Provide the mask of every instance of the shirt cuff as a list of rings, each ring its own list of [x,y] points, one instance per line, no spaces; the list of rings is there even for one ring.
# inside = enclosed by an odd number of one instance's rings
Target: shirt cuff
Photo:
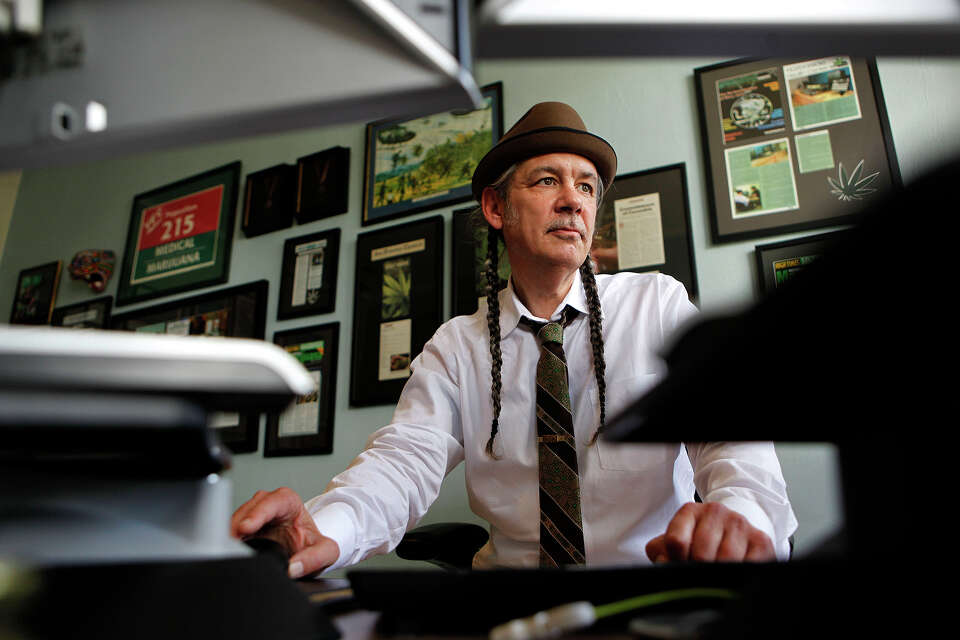
[[[752,526],[760,530],[768,536],[774,547],[778,560],[789,560],[789,544],[787,540],[781,541],[776,538],[773,525],[768,515],[756,502],[736,496],[727,496],[719,500],[720,503],[745,517]]]
[[[322,574],[341,568],[349,564],[356,546],[356,526],[352,509],[347,505],[340,503],[334,503],[323,506],[311,514],[315,524],[321,534],[332,539],[337,543],[339,550],[339,556],[337,561],[324,570]]]

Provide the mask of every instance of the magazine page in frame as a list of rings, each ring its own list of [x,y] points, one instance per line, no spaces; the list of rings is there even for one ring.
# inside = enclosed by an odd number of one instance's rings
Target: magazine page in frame
[[[284,243],[280,290],[277,313],[277,320],[283,320],[331,312],[335,309],[340,233],[340,228],[329,230],[288,239]]]

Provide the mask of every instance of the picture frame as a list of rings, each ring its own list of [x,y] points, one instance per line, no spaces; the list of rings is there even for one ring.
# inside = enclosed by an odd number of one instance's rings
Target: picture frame
[[[497,82],[480,88],[488,106],[482,109],[460,109],[427,115],[382,120],[367,124],[364,169],[364,191],[361,224],[365,226],[472,199],[471,183],[473,173],[479,161],[503,134],[502,83]]]
[[[328,230],[287,239],[284,244],[279,298],[276,319],[283,320],[333,312],[335,308],[340,238],[341,232],[339,228]]]
[[[228,277],[241,162],[237,161],[134,196],[115,305],[120,306],[226,282]]]
[[[296,196],[295,215],[298,223],[303,224],[325,218],[346,213],[348,209],[348,200],[350,148],[337,146],[332,148],[305,156],[298,159],[296,173]]]
[[[484,275],[487,252],[487,233],[485,225],[479,225],[475,219],[475,207],[466,207],[452,212],[452,284],[452,315],[470,315],[477,311],[480,299],[485,298],[487,282]],[[500,276],[499,290],[506,287],[511,272],[511,268],[504,244],[500,241],[498,245],[498,272]]]
[[[58,260],[20,271],[11,308],[10,324],[45,325],[50,323],[62,270],[62,261]]]
[[[812,236],[801,237],[779,242],[755,246],[758,290],[760,296],[768,295],[784,284],[835,245],[847,234],[848,230],[840,230]]]
[[[265,334],[268,285],[266,279],[252,282],[113,315],[110,322],[111,329],[117,330],[186,335],[221,335],[229,337],[263,339]],[[256,412],[244,412],[239,414],[217,414],[211,420],[211,425],[216,429],[223,443],[234,453],[256,452],[258,446],[260,414]]]
[[[617,176],[606,193],[596,217],[591,253],[597,274],[610,274],[622,271],[645,272],[661,272],[674,277],[684,285],[691,300],[698,298],[698,283],[691,227],[686,171],[686,164],[682,162]]]
[[[284,412],[270,412],[267,417],[264,451],[264,457],[328,454],[333,452],[333,437],[335,414],[337,362],[339,334],[339,322],[275,332],[273,341],[288,351],[304,365],[317,382],[318,386],[316,392],[298,398]]]
[[[409,365],[442,322],[443,250],[443,217],[438,215],[358,235],[357,242],[353,327],[351,357],[350,406],[368,406],[396,403],[410,373]]]
[[[841,55],[812,59],[742,59],[694,69],[713,243],[722,243],[843,224],[851,221],[862,208],[903,187],[875,60]]]
[[[280,164],[246,175],[243,212],[241,220],[241,229],[246,237],[249,238],[291,227],[293,223],[296,193],[296,166],[287,164]]]
[[[110,325],[111,312],[113,300],[113,296],[103,296],[98,298],[55,308],[51,318],[51,325],[62,327],[107,329]]]

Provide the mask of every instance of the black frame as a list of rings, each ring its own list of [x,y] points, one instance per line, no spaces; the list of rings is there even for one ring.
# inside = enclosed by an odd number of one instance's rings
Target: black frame
[[[486,256],[486,245],[487,239],[486,222],[478,228],[474,222],[474,206],[453,211],[451,236],[452,240],[452,315],[470,315],[477,311],[480,297],[485,297],[486,280],[483,275]],[[501,276],[500,289],[505,288],[510,272],[509,259],[501,238],[498,242],[498,270]]]
[[[116,305],[120,306],[217,284],[225,283],[228,279],[241,163],[238,161],[189,177],[134,196],[116,301]],[[145,247],[146,252],[155,246],[169,246],[174,249],[165,254],[164,259],[190,258],[196,253],[201,261],[209,257],[189,247],[174,247],[174,243],[194,239],[203,233],[191,234],[188,228],[188,213],[164,220],[161,212],[145,215],[156,206],[192,196],[196,196],[222,187],[219,197],[210,196],[219,202],[213,244],[213,263],[196,269],[186,262],[180,272],[154,276],[144,276],[150,279],[138,282],[131,276],[135,266],[141,264],[139,254],[141,221],[146,217],[147,233],[152,235],[151,230],[163,229],[161,236],[172,233],[170,242]],[[168,228],[163,222],[171,223]]]
[[[364,181],[361,221],[362,226],[371,225],[472,199],[471,178],[477,163],[463,165],[460,172],[461,182],[456,188],[439,190],[404,201],[376,206],[374,202],[374,193],[376,177],[373,173],[378,134],[392,127],[401,127],[405,124],[419,120],[430,121],[442,118],[451,118],[471,113],[477,110],[455,110],[433,114],[425,114],[418,116],[386,119],[366,124],[365,140]],[[481,87],[481,92],[491,100],[491,146],[484,149],[484,153],[497,143],[503,132],[502,84],[498,82]],[[443,173],[451,175],[456,169],[448,166]],[[478,163],[483,153],[474,158]]]
[[[290,347],[322,340],[324,344],[324,352],[319,364],[306,361],[301,362],[310,371],[319,371],[321,379],[317,392],[319,407],[317,434],[279,436],[280,413],[274,412],[268,413],[264,449],[264,457],[328,454],[332,453],[335,413],[337,363],[338,359],[339,321],[326,324],[275,332],[273,342],[290,351]]]
[[[806,124],[796,130],[790,91],[785,89],[784,66],[818,59],[741,59],[694,69],[705,167],[707,171],[707,190],[713,243],[722,243],[849,223],[865,205],[901,188],[902,184],[875,59],[833,55],[841,72],[844,67],[842,61],[848,59],[859,115],[851,119],[825,120],[823,124]],[[790,160],[797,206],[750,215],[749,208],[754,206],[752,198],[741,206],[748,210],[736,214],[732,203],[734,186],[728,183],[726,150],[753,147],[784,141],[779,150],[786,151]],[[778,99],[782,124],[764,133],[756,123],[740,126],[730,117],[725,134],[717,81],[743,79],[755,72],[772,72],[774,83],[756,82],[776,87],[776,91],[768,90],[768,107],[775,116]],[[833,166],[801,172],[796,152],[798,134],[828,134]],[[832,191],[842,175],[852,183],[864,179],[863,190],[856,198],[841,199],[840,194]]]
[[[226,311],[228,315],[227,327],[221,334],[230,337],[263,339],[265,334],[268,283],[265,279],[237,286],[222,289],[187,298],[183,298],[113,316],[110,325],[112,329],[134,331],[141,327],[176,320],[192,319],[205,313]],[[256,452],[258,446],[260,413],[254,412],[240,413],[239,423],[235,426],[216,429],[221,439],[234,453]]]
[[[291,227],[293,223],[296,192],[296,167],[288,164],[280,164],[246,175],[243,213],[241,219],[241,228],[244,234],[248,238]]]
[[[777,281],[775,271],[767,268],[776,262],[788,260],[796,260],[800,262],[792,266],[797,272],[807,266],[809,260],[818,258],[835,245],[846,235],[847,230],[840,230],[812,236],[802,237],[780,242],[759,245],[755,247],[758,292],[760,296],[768,295],[781,286]],[[785,281],[789,281],[789,276]]]
[[[348,198],[350,149],[338,146],[298,158],[296,170],[296,192],[295,215],[298,223],[302,224],[329,217],[346,213],[348,209]]]
[[[10,319],[10,324],[44,325],[50,323],[53,311],[62,270],[62,261],[57,260],[20,271],[17,281],[11,308]],[[18,301],[21,295],[25,278],[32,277],[37,275],[41,276],[36,309],[28,314],[25,310],[18,313]]]
[[[335,308],[340,238],[340,228],[336,228],[285,240],[284,246],[277,314],[277,320],[283,320],[333,312]],[[316,299],[312,301],[307,297],[302,304],[294,304],[293,300],[297,266],[297,247],[316,242],[326,242],[323,253],[322,277],[320,289],[315,293]]]
[[[109,328],[113,300],[113,296],[105,296],[91,300],[55,308],[51,318],[51,326],[85,328],[93,328],[104,329]],[[94,322],[88,324],[85,320],[78,324],[64,325],[65,320],[77,314],[95,312]]]
[[[399,322],[410,320],[410,350],[391,358],[390,368],[400,370],[420,352],[442,321],[443,257],[443,216],[431,217],[358,235],[357,242],[353,331],[351,358],[350,406],[366,406],[396,403],[409,376],[381,379],[381,324],[390,324],[394,329]],[[383,293],[386,263],[409,258],[406,267],[410,274],[406,297],[409,307],[406,311],[390,308],[391,316],[383,319],[384,305]],[[423,240],[423,248],[418,250],[398,250],[407,243],[416,243]],[[390,255],[374,258],[374,250]]]

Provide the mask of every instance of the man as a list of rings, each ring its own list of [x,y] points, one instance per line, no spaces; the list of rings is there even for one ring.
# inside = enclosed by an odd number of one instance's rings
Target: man
[[[258,493],[235,512],[231,527],[237,537],[266,536],[281,542],[291,553],[289,575],[296,577],[357,562],[368,555],[391,550],[434,501],[445,475],[464,460],[470,508],[490,523],[490,540],[474,559],[475,567],[528,566],[579,563],[602,565],[673,560],[767,560],[788,555],[787,539],[796,526],[772,444],[612,445],[597,437],[608,415],[613,415],[663,374],[657,354],[672,331],[695,313],[681,284],[657,273],[594,277],[588,257],[599,199],[616,174],[616,154],[606,141],[588,132],[576,111],[562,103],[539,103],[529,111],[478,164],[472,186],[489,229],[488,283],[496,283],[496,238],[503,236],[513,271],[508,289],[497,294],[493,286],[479,312],[444,323],[416,359],[391,424],[372,435],[364,452],[317,497],[305,504],[289,489]],[[692,503],[695,485],[705,503]]]

